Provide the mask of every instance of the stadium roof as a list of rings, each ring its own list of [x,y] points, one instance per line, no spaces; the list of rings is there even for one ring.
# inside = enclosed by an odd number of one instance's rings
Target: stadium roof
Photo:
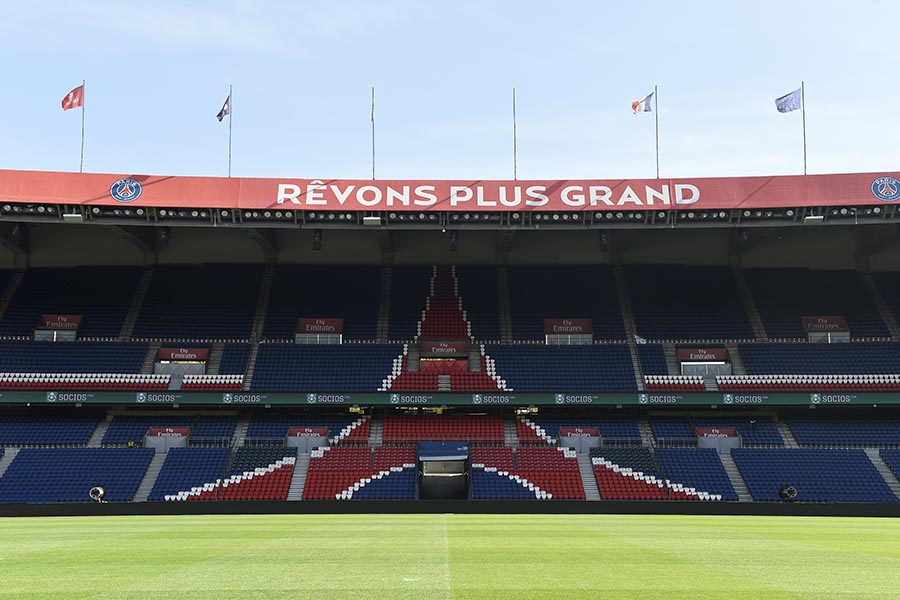
[[[715,226],[763,221],[766,225],[845,217],[881,222],[895,219],[895,202],[900,200],[900,172],[758,177],[526,181],[522,180],[465,181],[220,178],[0,170],[0,216],[3,220],[74,221],[82,222],[113,219],[135,224],[158,222],[221,225],[237,223],[288,227],[310,222],[344,227],[421,224],[433,225],[513,227],[541,224],[570,227],[607,227],[617,222],[624,226],[700,224]]]

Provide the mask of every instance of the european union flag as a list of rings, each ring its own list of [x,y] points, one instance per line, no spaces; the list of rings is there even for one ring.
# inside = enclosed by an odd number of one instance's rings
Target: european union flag
[[[797,90],[776,99],[775,102],[778,112],[785,113],[800,109],[802,101],[802,94],[801,89],[797,89]]]

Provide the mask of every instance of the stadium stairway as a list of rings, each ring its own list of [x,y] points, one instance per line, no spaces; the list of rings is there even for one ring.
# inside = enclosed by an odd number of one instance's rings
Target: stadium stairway
[[[663,344],[663,350],[666,362],[667,370],[669,376],[677,376],[681,375],[680,366],[677,357],[676,348],[674,344]]]
[[[887,465],[883,459],[878,448],[868,448],[864,451],[878,472],[885,481],[892,492],[900,500],[900,481]]]
[[[149,287],[152,275],[152,269],[148,269],[143,270],[134,293],[131,304],[122,325],[119,336],[119,341],[129,341],[132,337],[135,325],[141,309]]]
[[[734,274],[738,290],[757,340],[767,340],[768,336],[766,332],[759,312],[742,269],[733,269]]]
[[[145,502],[147,501],[168,454],[164,452],[157,452],[153,457],[135,493],[133,502]]]
[[[2,477],[6,470],[16,457],[20,449],[21,448],[15,447],[6,447],[3,453],[0,457],[0,477]]]
[[[275,270],[275,263],[269,262],[265,266],[260,287],[260,292],[258,297],[255,311],[255,315],[251,331],[251,339],[252,343],[257,344],[263,338],[265,322],[272,290]]]
[[[782,420],[776,412],[773,417],[778,431],[785,443],[785,446],[789,448],[798,448],[800,447],[790,428],[786,422]]]
[[[159,350],[161,346],[161,342],[148,342],[148,348],[139,371],[140,374],[147,375],[153,374],[156,359]]]
[[[20,284],[23,278],[24,273],[20,271],[17,271],[13,273],[8,282],[5,289],[0,296],[0,317],[2,317]]]
[[[900,327],[895,317],[870,272],[863,272],[861,275],[864,286],[869,293],[874,304],[891,335],[894,340],[900,339]]]
[[[310,453],[298,453],[286,500],[289,501],[301,501],[310,462]]]
[[[729,452],[725,454],[720,454],[719,457],[723,465],[725,471],[738,497],[738,502],[752,502],[753,498],[733,458]]]
[[[222,358],[224,353],[224,348],[225,344],[222,342],[216,342],[212,344],[208,359],[206,366],[206,375],[218,375],[221,365]]]
[[[376,325],[376,338],[379,343],[388,343],[389,339],[390,303],[392,280],[392,270],[388,267],[382,267],[380,274],[380,291],[378,315]]]
[[[383,440],[383,428],[384,424],[383,417],[373,415],[370,421],[370,429],[368,445],[371,447],[381,447]]]
[[[111,412],[106,414],[105,418],[98,423],[91,435],[87,443],[87,446],[97,448],[101,447],[102,441],[113,418],[113,414]]]
[[[613,274],[620,308],[626,335],[626,340],[630,355],[634,372],[636,386],[638,391],[644,391],[644,376],[639,356],[636,345],[636,338],[637,334],[626,283],[623,271],[621,265],[616,265],[613,269]]]
[[[232,448],[236,448],[244,445],[245,440],[250,422],[250,418],[247,416],[240,416],[237,421],[235,427],[231,442]]]
[[[655,446],[655,440],[649,420],[648,415],[640,415],[637,420],[641,438],[642,446],[650,448]]]
[[[732,375],[743,376],[747,375],[746,369],[739,351],[738,345],[736,343],[726,344],[732,367]]]
[[[507,344],[513,342],[512,327],[512,322],[509,298],[509,273],[507,267],[500,267],[498,270],[498,286],[499,308],[501,339],[502,343]]]
[[[590,456],[587,454],[579,454],[577,457],[578,465],[585,494],[585,500],[590,501],[599,501],[601,498],[599,491]]]
[[[504,445],[511,448],[516,448],[519,446],[519,442],[517,430],[517,418],[507,415],[504,419]]]
[[[251,351],[248,360],[244,378],[243,391],[250,391],[260,346],[259,342],[251,345]]]

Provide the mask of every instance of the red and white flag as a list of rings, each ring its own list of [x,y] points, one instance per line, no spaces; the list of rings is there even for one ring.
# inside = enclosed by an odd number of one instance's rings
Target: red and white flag
[[[66,95],[62,100],[61,104],[64,111],[83,106],[84,90],[84,84],[75,88]]]

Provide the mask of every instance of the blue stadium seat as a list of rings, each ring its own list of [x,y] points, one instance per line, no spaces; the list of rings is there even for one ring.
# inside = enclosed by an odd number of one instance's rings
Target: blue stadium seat
[[[0,372],[17,373],[138,373],[148,350],[146,343],[107,342],[22,342],[0,341]]]
[[[352,500],[410,500],[415,498],[416,472],[415,468],[407,468],[397,471],[392,470],[388,474],[378,477],[374,477],[358,490],[354,491]]]
[[[247,427],[246,438],[251,440],[264,439],[278,439],[283,441],[291,427],[327,427],[329,437],[337,435],[341,430],[358,420],[350,416],[322,416],[316,415],[302,416],[298,415],[294,416],[288,415],[286,416],[257,416],[251,419]]]
[[[735,428],[741,436],[743,446],[783,446],[784,442],[774,421],[769,416],[727,417],[710,417],[702,416],[692,418],[693,427],[730,428]]]
[[[125,319],[141,275],[141,269],[132,267],[108,267],[37,268],[26,271],[8,307],[0,320],[0,335],[19,336],[31,336],[41,314],[59,314],[82,315],[83,319],[78,331],[78,337],[118,337]],[[0,290],[4,289],[6,283],[0,277]]]
[[[663,346],[656,344],[641,344],[636,346],[641,366],[642,371],[644,375],[669,375],[666,359]]]
[[[515,391],[555,392],[624,391],[637,389],[630,354],[627,345],[610,345],[560,346],[526,345],[486,345],[485,352],[496,361],[497,374],[506,381],[507,387]]]
[[[250,344],[225,344],[219,369],[219,374],[224,375],[240,375],[246,373],[251,349]]]
[[[345,392],[361,391],[376,392],[391,371],[393,359],[401,354],[402,346],[373,344],[359,345],[320,345],[262,344],[259,350],[252,382],[252,389],[262,391]]]
[[[863,450],[787,449],[759,449],[739,448],[732,450],[732,455],[755,501],[780,501],[779,490],[782,485],[793,485],[798,491],[797,502],[871,502],[894,503],[899,502]]]
[[[0,503],[35,503],[90,502],[89,491],[93,486],[101,486],[106,490],[105,500],[112,502],[123,502],[132,500],[154,454],[154,450],[149,448],[62,448],[44,449],[26,448],[19,452],[0,481]]]
[[[775,343],[741,344],[739,350],[748,374],[789,375],[850,374],[896,374],[900,363],[900,343],[892,342],[858,342],[837,344],[817,343]]]
[[[433,272],[433,268],[429,266],[404,266],[392,268],[390,309],[388,335],[390,340],[406,341],[411,340],[416,336],[416,327],[425,307],[425,302],[430,293],[429,285]]]
[[[488,500],[536,500],[534,491],[530,490],[519,482],[495,471],[486,471],[482,468],[472,467],[470,474],[471,499]]]
[[[123,415],[114,416],[101,442],[105,445],[121,445],[133,441],[139,444],[143,442],[144,437],[149,427],[189,427],[192,445],[206,443],[218,445],[232,437],[236,424],[236,418],[232,416],[180,416],[162,414],[158,416],[143,415],[139,416]]]
[[[766,331],[770,338],[806,338],[806,332],[802,329],[801,318],[805,316],[844,316],[853,338],[866,337],[888,337],[889,333],[878,312],[859,274],[855,271],[817,271],[805,269],[745,269],[744,274]]]
[[[624,271],[637,335],[650,339],[753,339],[754,333],[742,301],[732,270],[726,267],[687,267],[675,265],[655,265],[651,266],[629,266]]]
[[[148,499],[152,501],[164,501],[166,496],[188,491],[193,487],[199,487],[223,478],[230,452],[229,448],[191,448],[173,448],[169,450],[159,474]]]
[[[725,501],[737,501],[738,497],[727,474],[716,450],[709,448],[658,448],[656,454],[664,476],[672,482],[712,494],[720,494]]]
[[[900,449],[882,449],[880,452],[881,457],[895,476],[900,480]]]
[[[508,267],[510,308],[513,339],[518,340],[544,340],[544,318],[592,318],[595,340],[620,340],[626,337],[612,269],[604,265]]]
[[[498,276],[496,267],[466,266],[457,266],[456,271],[459,287],[459,294],[468,318],[472,325],[472,335],[477,340],[500,341],[500,303],[498,287]]]
[[[246,339],[250,337],[262,280],[263,267],[259,265],[208,264],[200,266],[156,266],[132,335],[137,338],[168,339]]]
[[[15,446],[59,445],[86,445],[101,418],[101,413],[90,411],[81,411],[73,412],[63,409],[52,411],[20,411],[16,410],[0,412],[0,445]]]
[[[900,420],[886,416],[876,416],[864,417],[845,415],[789,415],[786,420],[797,442],[803,446],[866,446],[873,447],[900,446]]]
[[[375,340],[381,285],[381,268],[376,266],[300,265],[280,266],[275,270],[265,324],[264,335],[267,339],[294,339],[297,318],[344,318],[344,338],[355,340]],[[424,296],[419,300],[424,304]]]

